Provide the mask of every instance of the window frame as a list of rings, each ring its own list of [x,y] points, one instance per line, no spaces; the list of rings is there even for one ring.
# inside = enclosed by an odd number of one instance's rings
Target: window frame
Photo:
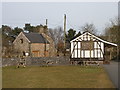
[[[20,39],[20,43],[23,44],[23,39]]]
[[[92,41],[82,41],[81,44],[81,50],[93,50],[94,48],[94,42]],[[85,45],[84,46],[84,44],[85,44]],[[86,44],[87,44],[87,45],[86,46]]]

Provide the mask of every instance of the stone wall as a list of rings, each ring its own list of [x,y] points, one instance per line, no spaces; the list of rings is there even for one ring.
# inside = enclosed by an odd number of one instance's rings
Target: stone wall
[[[17,65],[17,64],[20,59],[18,58],[2,58],[2,64],[3,68],[5,66],[13,66]]]
[[[46,62],[48,62],[52,63],[50,62],[54,63],[49,65],[69,65],[70,64],[69,61],[69,57],[67,56],[65,57],[37,57],[39,58],[35,57],[30,58],[32,57],[30,57],[26,58],[26,65],[29,66],[42,66],[47,65]],[[2,60],[2,64],[3,68],[5,66],[16,66],[20,60],[20,58],[3,58]]]

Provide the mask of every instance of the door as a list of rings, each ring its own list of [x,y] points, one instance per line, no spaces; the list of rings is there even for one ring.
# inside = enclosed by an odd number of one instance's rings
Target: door
[[[39,51],[32,51],[33,58],[34,57],[39,57]]]

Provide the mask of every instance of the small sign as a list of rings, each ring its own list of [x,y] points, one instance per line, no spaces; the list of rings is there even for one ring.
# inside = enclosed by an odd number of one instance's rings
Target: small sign
[[[66,49],[66,51],[70,51],[70,49]]]
[[[25,53],[26,56],[30,55],[28,54],[30,53]]]

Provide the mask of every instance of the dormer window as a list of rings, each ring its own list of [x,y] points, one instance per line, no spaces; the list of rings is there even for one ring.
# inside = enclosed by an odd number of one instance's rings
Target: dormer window
[[[22,44],[23,43],[23,39],[20,39],[20,43]]]

